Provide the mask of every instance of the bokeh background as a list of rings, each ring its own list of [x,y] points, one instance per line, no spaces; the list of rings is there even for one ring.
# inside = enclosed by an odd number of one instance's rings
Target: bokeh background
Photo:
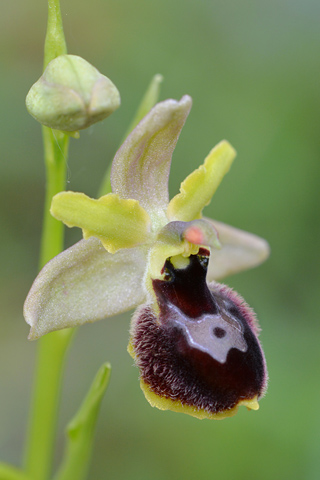
[[[186,92],[193,97],[194,105],[174,155],[170,185],[171,195],[175,194],[182,179],[201,163],[213,145],[226,137],[238,151],[237,159],[205,214],[267,238],[273,254],[263,266],[225,280],[256,309],[262,328],[261,340],[267,357],[270,377],[269,391],[257,413],[242,408],[236,417],[220,421],[202,421],[180,414],[155,410],[147,404],[139,388],[138,373],[126,351],[130,314],[80,328],[70,349],[63,389],[56,458],[58,463],[63,445],[63,428],[76,410],[100,365],[108,359],[113,365],[112,379],[101,410],[89,480],[122,479],[138,480],[197,479],[315,480],[320,478],[319,293],[319,49],[319,27],[320,3],[315,0],[152,0],[62,0],[62,10],[69,52],[83,56],[114,81],[122,94],[122,107],[110,118],[82,133],[80,140],[72,140],[68,173],[69,188],[95,196],[105,168],[112,157],[150,79],[156,72],[165,75],[161,98],[179,98]],[[2,5],[0,20],[1,73],[0,78],[1,129],[0,196],[0,316],[0,458],[19,465],[25,431],[37,344],[26,341],[28,330],[22,316],[23,301],[37,271],[44,190],[44,174],[40,126],[25,112],[24,99],[30,86],[41,74],[46,18],[46,0],[18,0]],[[67,231],[67,246],[80,238],[79,232]]]

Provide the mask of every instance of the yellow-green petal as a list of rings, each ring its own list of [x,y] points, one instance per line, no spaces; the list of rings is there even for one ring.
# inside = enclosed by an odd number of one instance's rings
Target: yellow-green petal
[[[69,227],[82,227],[84,239],[93,236],[99,239],[108,252],[113,253],[122,248],[131,248],[147,242],[150,234],[151,223],[147,212],[140,206],[138,201],[131,199],[121,199],[117,194],[109,194],[104,196],[97,200],[90,198],[83,193],[67,192],[61,192],[53,198],[51,209],[51,214],[57,219],[62,221]]]
[[[232,146],[226,141],[222,141],[214,147],[206,158],[203,165],[190,174],[182,183],[180,189],[180,193],[171,200],[168,207],[167,213],[169,220],[175,220],[190,221],[201,217],[203,208],[209,204],[213,195],[221,182],[224,176],[229,170],[232,163],[236,155],[236,153]]]

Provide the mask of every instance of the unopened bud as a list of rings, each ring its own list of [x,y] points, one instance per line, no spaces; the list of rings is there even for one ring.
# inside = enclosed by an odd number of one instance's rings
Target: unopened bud
[[[95,123],[104,119],[120,106],[120,95],[114,84],[89,63],[80,57],[73,55],[61,55],[50,62],[41,77],[31,88],[26,99],[26,105],[29,112],[40,123],[53,129],[71,132],[86,128]]]

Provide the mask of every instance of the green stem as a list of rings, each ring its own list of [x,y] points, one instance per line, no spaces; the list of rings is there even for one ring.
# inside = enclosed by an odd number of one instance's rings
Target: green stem
[[[30,416],[25,458],[25,471],[32,480],[47,480],[50,474],[52,461],[58,409],[65,355],[72,336],[71,329],[52,333],[42,338],[38,343],[38,354],[33,399]],[[64,230],[62,224],[50,216],[50,208],[52,197],[65,188],[69,137],[63,133],[43,127],[43,136],[47,183],[40,260],[40,267],[42,267],[63,249]],[[44,69],[48,63],[59,55],[67,53],[61,17],[59,0],[48,0],[48,18],[44,57]]]
[[[32,407],[27,445],[25,469],[33,480],[46,480],[49,476],[51,467],[59,401],[65,356],[72,334],[72,330],[66,330],[59,332],[55,332],[40,339],[38,343],[38,357]],[[40,263],[40,268],[63,249],[63,225],[50,215],[50,205],[53,196],[65,188],[68,146],[69,140],[67,136],[60,132],[53,131],[45,126],[43,132],[46,169],[47,173],[47,182],[45,206]]]
[[[51,203],[54,195],[65,189],[66,183],[67,158],[68,154],[69,137],[61,132],[53,130],[43,126],[43,134],[45,158],[47,182],[46,187],[45,208],[44,213],[40,260],[40,269],[52,258],[62,251],[64,238],[64,226],[62,222],[58,221],[50,215],[50,209]]]
[[[44,69],[46,68],[49,62],[58,56],[62,55],[67,53],[67,49],[63,29],[60,6],[60,0],[48,0],[48,13],[47,30],[45,42],[44,55]]]

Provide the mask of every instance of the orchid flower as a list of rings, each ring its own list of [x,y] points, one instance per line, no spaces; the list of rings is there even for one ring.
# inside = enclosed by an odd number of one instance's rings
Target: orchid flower
[[[91,199],[82,193],[62,192],[53,198],[51,214],[70,227],[82,227],[84,239],[51,260],[38,275],[25,301],[24,316],[31,329],[29,339],[35,339],[52,331],[96,321],[137,307],[131,322],[129,351],[140,371],[141,388],[150,404],[164,410],[180,411],[199,418],[222,418],[234,415],[241,404],[256,411],[259,398],[265,393],[267,378],[265,360],[258,338],[259,329],[253,312],[239,295],[216,281],[224,276],[258,265],[268,257],[268,245],[263,239],[216,221],[202,218],[202,210],[208,204],[235,157],[235,150],[224,140],[211,150],[204,163],[184,180],[178,193],[169,203],[168,180],[172,154],[191,107],[191,97],[185,96],[179,101],[167,100],[156,105],[135,128],[118,151],[113,161],[111,175],[112,192],[97,199]]]

